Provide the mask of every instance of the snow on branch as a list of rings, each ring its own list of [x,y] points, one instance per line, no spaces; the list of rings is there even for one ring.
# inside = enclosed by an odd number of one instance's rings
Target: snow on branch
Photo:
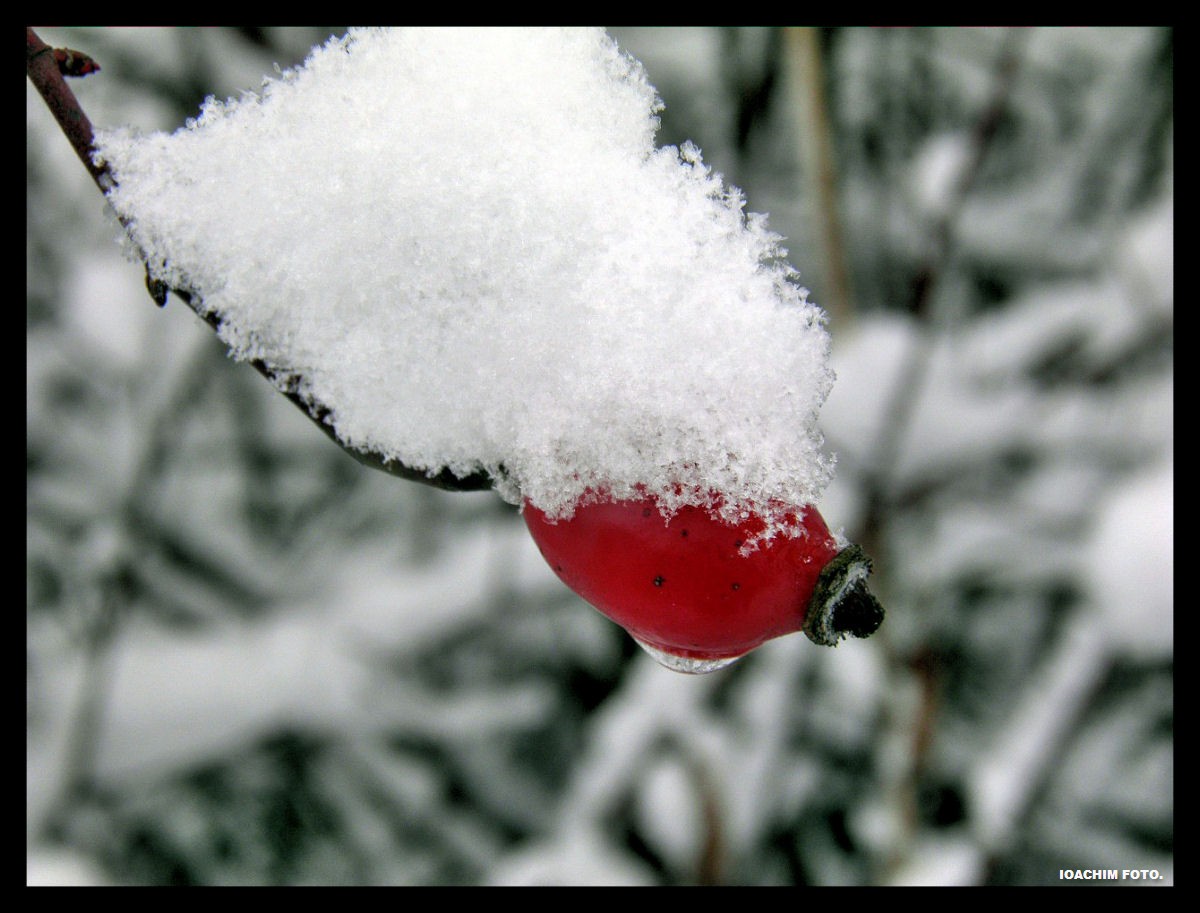
[[[817,501],[833,470],[815,422],[832,381],[823,313],[808,301],[777,237],[704,162],[694,146],[655,147],[660,102],[641,65],[598,29],[421,29],[357,29],[314,50],[303,66],[264,80],[260,91],[224,101],[209,97],[200,114],[175,133],[142,135],[128,128],[97,130],[95,166],[109,170],[117,183],[107,194],[156,282],[194,292],[194,303],[238,358],[254,362],[348,449],[443,480],[488,479],[513,504],[526,499],[561,517],[592,490],[622,497],[649,490],[671,507],[705,503],[733,516],[748,509],[766,514]]]

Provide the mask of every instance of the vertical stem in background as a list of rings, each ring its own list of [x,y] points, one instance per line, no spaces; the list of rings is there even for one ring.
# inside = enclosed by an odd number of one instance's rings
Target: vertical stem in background
[[[115,568],[98,582],[98,603],[95,614],[87,620],[81,652],[82,671],[79,680],[79,689],[71,710],[70,727],[62,754],[57,793],[42,822],[42,829],[36,839],[61,838],[59,830],[68,827],[68,815],[89,793],[94,785],[95,761],[101,741],[112,673],[112,650],[120,628],[120,614],[128,598],[120,568]]]
[[[866,508],[859,540],[870,554],[883,555],[886,538],[886,526],[894,506],[894,470],[926,379],[932,349],[933,297],[953,258],[955,234],[967,197],[975,185],[1007,109],[1021,59],[1020,51],[1029,33],[1025,29],[1009,29],[1003,38],[993,70],[990,98],[974,124],[969,141],[969,155],[955,181],[946,206],[930,232],[928,251],[912,279],[908,309],[915,319],[917,335],[889,398],[864,484]],[[937,726],[940,665],[936,654],[927,651],[909,658],[893,654],[889,657],[893,693],[912,695],[912,707],[891,708],[889,726],[907,737],[908,762],[888,786],[898,826],[890,853],[883,863],[879,879],[886,882],[909,861],[914,836],[920,825],[917,795]]]
[[[1025,29],[1010,29],[1004,37],[994,68],[991,97],[974,125],[969,142],[969,155],[953,186],[947,205],[931,231],[928,251],[912,280],[908,309],[918,323],[918,343],[912,347],[883,413],[883,424],[875,444],[865,488],[867,508],[860,540],[869,553],[876,553],[889,505],[892,470],[899,457],[904,436],[909,426],[927,371],[930,352],[929,337],[933,297],[953,255],[955,230],[966,200],[977,179],[1008,106],[1020,59],[1020,50],[1027,36]]]
[[[142,503],[158,489],[166,464],[165,454],[178,439],[178,424],[201,385],[198,379],[208,370],[205,350],[197,345],[187,359],[179,362],[167,376],[157,376],[158,386],[145,385],[137,389],[149,390],[141,413],[147,416],[145,433],[137,440],[137,454],[119,496],[113,499],[111,515],[107,519],[122,546],[114,547],[94,576],[94,587],[98,601],[96,611],[87,619],[81,649],[83,670],[67,743],[63,753],[60,790],[54,806],[46,817],[48,834],[62,826],[70,812],[95,786],[96,761],[102,744],[113,671],[112,652],[122,634],[126,612],[136,597],[139,555],[133,543],[138,543]]]
[[[825,288],[817,300],[830,315],[833,324],[843,330],[850,326],[854,313],[853,295],[845,258],[844,240],[839,216],[838,185],[834,145],[829,117],[820,30],[812,27],[791,27],[785,30],[785,48],[784,63],[789,89],[796,113],[805,195],[812,210],[812,222],[816,230],[816,246],[821,261]]]
[[[947,205],[931,229],[925,256],[912,278],[906,307],[918,323],[918,334],[889,399],[864,483],[865,513],[858,540],[870,554],[885,554],[886,525],[893,506],[893,472],[925,380],[931,348],[930,332],[935,292],[953,257],[955,232],[964,204],[979,176],[1009,102],[1027,30],[1011,29],[1003,36],[993,73],[990,98],[974,124],[969,142],[969,154],[950,192]],[[855,313],[840,221],[837,176],[819,29],[790,27],[785,34],[785,64],[791,98],[796,114],[804,187],[817,237],[814,244],[822,262],[824,287],[820,300],[835,326],[844,331],[851,325]],[[906,747],[907,762],[888,785],[889,798],[897,814],[898,834],[879,874],[884,881],[906,861],[907,849],[919,824],[916,794],[937,723],[938,665],[936,656],[924,655],[908,659],[890,655],[895,694],[909,696],[908,707],[893,707],[891,723],[885,724]]]

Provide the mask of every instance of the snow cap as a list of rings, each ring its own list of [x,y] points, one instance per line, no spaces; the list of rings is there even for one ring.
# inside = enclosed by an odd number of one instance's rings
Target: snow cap
[[[172,135],[101,129],[95,146],[118,183],[108,196],[156,278],[199,294],[203,311],[221,316],[221,336],[237,359],[260,359],[329,411],[327,419],[343,444],[435,473],[490,472],[502,496],[516,504],[526,498],[554,517],[569,516],[581,496],[656,494],[667,509],[706,503],[731,518],[750,511],[771,515],[818,499],[832,472],[815,422],[832,381],[823,313],[811,303],[763,216],[745,213],[743,196],[705,166],[695,146],[655,148],[660,102],[641,65],[596,29],[356,29],[313,50],[303,66],[264,80],[261,91],[223,102],[209,97],[198,116]]]

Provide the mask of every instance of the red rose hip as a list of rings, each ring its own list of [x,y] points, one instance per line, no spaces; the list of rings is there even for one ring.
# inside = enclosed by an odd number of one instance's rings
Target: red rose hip
[[[580,504],[571,518],[553,521],[527,501],[522,514],[536,543],[555,573],[585,600],[626,629],[653,657],[678,672],[709,672],[727,665],[768,640],[802,630],[815,642],[834,646],[844,635],[867,636],[881,624],[884,612],[865,586],[871,562],[857,545],[840,548],[816,508],[806,507],[788,516],[796,535],[779,535],[748,550],[743,546],[766,528],[758,516],[732,525],[700,507],[684,507],[668,519],[652,497],[630,500],[601,500]]]

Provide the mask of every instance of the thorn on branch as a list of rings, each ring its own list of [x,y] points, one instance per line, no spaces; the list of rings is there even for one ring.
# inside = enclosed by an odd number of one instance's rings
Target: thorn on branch
[[[147,290],[157,306],[161,308],[165,307],[170,289],[168,284],[159,279],[153,278],[147,268],[146,277],[146,284]]]

